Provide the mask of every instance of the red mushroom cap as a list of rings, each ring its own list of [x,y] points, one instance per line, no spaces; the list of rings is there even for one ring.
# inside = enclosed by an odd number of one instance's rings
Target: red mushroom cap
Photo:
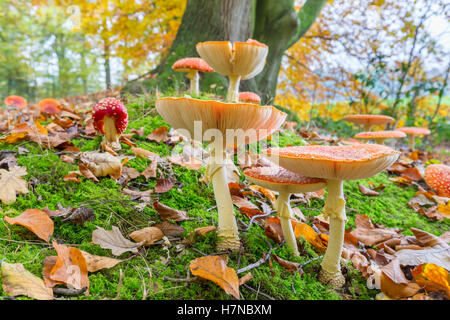
[[[421,127],[401,127],[403,128],[398,128],[397,130],[409,135],[427,135],[431,133],[429,129]]]
[[[7,97],[4,100],[5,105],[9,106],[13,106],[19,109],[21,109],[27,106],[27,100],[21,96],[11,95]]]
[[[446,197],[450,197],[450,166],[445,165],[441,164],[432,164],[425,169],[424,179],[428,186],[437,191],[438,195]]]
[[[114,98],[105,98],[100,101],[94,106],[93,112],[94,128],[104,134],[103,121],[104,117],[107,116],[115,118],[115,126],[118,133],[120,134],[126,129],[128,122],[128,116],[126,108],[122,102]]]
[[[387,123],[394,121],[394,118],[384,115],[375,115],[361,114],[358,114],[354,115],[348,115],[343,118],[343,120],[345,120],[360,124],[366,124],[375,125]]]
[[[258,104],[262,101],[261,100],[260,96],[255,93],[247,91],[248,92],[243,92],[239,93],[239,101],[250,103],[254,103]]]
[[[384,139],[391,138],[402,138],[407,137],[405,133],[401,131],[391,130],[393,131],[384,131],[366,132],[362,132],[355,135],[354,137],[360,139],[375,139],[380,138]]]
[[[39,102],[38,106],[42,112],[44,112],[48,114],[55,114],[60,112],[61,111],[59,107],[62,105],[56,100],[51,98],[45,98],[47,99],[43,99]]]
[[[184,58],[175,62],[172,67],[173,70],[181,72],[188,72],[191,70],[195,70],[203,72],[214,72],[214,69],[210,66],[209,66],[207,62],[200,58]]]

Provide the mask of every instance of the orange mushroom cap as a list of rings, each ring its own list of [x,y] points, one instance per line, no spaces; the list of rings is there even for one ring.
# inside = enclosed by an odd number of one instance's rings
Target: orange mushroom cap
[[[441,164],[432,164],[427,167],[425,171],[424,178],[425,181],[429,187],[437,191],[438,195],[445,197],[450,197],[450,166],[445,165]]]
[[[399,138],[403,138],[407,136],[404,132],[392,130],[393,131],[388,131],[362,132],[355,135],[354,137],[358,139],[378,139]]]
[[[45,98],[47,99],[43,99],[39,102],[38,106],[42,112],[44,112],[48,114],[55,114],[60,112],[61,111],[59,107],[62,105],[56,100],[51,98]]]
[[[259,95],[255,93],[247,91],[245,92],[240,92],[239,95],[239,101],[259,104],[261,101],[261,99]]]
[[[343,120],[350,121],[358,124],[369,125],[375,125],[389,123],[395,120],[394,119],[394,118],[384,115],[374,115],[362,114],[358,114],[356,115],[348,115],[343,118]]]
[[[188,72],[192,70],[195,70],[203,72],[214,72],[214,69],[210,66],[209,66],[207,62],[200,58],[184,58],[179,60],[178,60],[173,64],[172,69],[178,72]]]
[[[275,162],[278,161],[280,166],[299,174],[327,179],[344,180],[351,180],[368,178],[378,173],[388,167],[396,161],[400,153],[389,147],[377,144],[354,144],[356,145],[336,146],[326,146],[320,145],[300,146],[268,149],[264,152]]]
[[[273,164],[272,166],[256,167],[249,168],[244,170],[244,174],[249,181],[265,188],[279,192],[299,193],[316,191],[326,187],[326,183],[325,179],[308,177],[298,174]]]
[[[4,100],[5,105],[10,106],[17,107],[15,108],[21,109],[25,108],[27,105],[27,100],[21,96],[11,95],[7,97]]]
[[[423,127],[402,127],[402,128],[395,129],[402,132],[404,132],[405,134],[412,135],[427,135],[431,133],[432,132],[428,129]]]

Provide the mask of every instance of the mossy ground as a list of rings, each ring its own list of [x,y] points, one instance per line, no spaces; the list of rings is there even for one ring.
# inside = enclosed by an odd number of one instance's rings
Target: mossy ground
[[[204,170],[194,171],[173,165],[173,173],[180,184],[168,192],[153,197],[174,208],[187,210],[191,219],[180,223],[186,230],[183,236],[192,240],[191,246],[179,252],[174,245],[165,251],[160,245],[147,248],[142,254],[108,269],[89,274],[90,286],[90,295],[71,299],[111,299],[116,297],[121,269],[124,275],[120,299],[142,299],[145,285],[148,299],[233,299],[212,282],[176,283],[164,280],[164,276],[174,278],[186,278],[190,260],[201,256],[194,248],[206,254],[215,253],[216,235],[212,232],[203,237],[192,237],[192,229],[217,223],[217,215],[212,187],[198,181]],[[34,143],[23,142],[13,145],[0,144],[0,149],[16,150],[24,146],[30,153],[17,156],[19,165],[27,168],[30,193],[19,195],[16,202],[10,205],[1,205],[0,217],[18,215],[26,209],[47,207],[56,211],[58,205],[75,207],[86,206],[93,208],[97,219],[80,226],[54,218],[55,225],[54,238],[93,254],[113,257],[111,252],[91,243],[91,236],[97,225],[108,230],[117,225],[125,236],[136,230],[162,220],[150,204],[141,212],[134,207],[138,204],[122,194],[120,185],[110,178],[101,178],[99,184],[83,178],[82,183],[64,182],[62,178],[72,170],[78,170],[76,165],[63,162],[52,150],[42,149]],[[415,192],[415,188],[393,184],[384,173],[364,181],[354,181],[345,183],[348,211],[348,227],[354,226],[354,219],[357,213],[367,214],[374,222],[390,227],[400,227],[408,234],[408,227],[416,227],[438,235],[449,229],[449,220],[442,222],[434,222],[410,209],[406,204]],[[372,299],[378,291],[366,289],[365,279],[349,263],[347,270],[352,281],[344,291],[336,291],[318,282],[317,277],[320,259],[305,266],[303,275],[294,277],[275,262],[267,263],[251,270],[252,279],[246,284],[276,299]],[[32,233],[23,227],[8,224],[0,218],[0,258],[10,263],[22,263],[27,270],[41,277],[44,257],[56,254],[52,247],[36,238]],[[302,255],[296,258],[286,247],[279,247],[264,235],[264,231],[254,224],[247,232],[240,234],[244,247],[238,267],[238,252],[230,255],[229,266],[236,269],[258,261],[269,249],[267,242],[274,248],[272,252],[284,259],[302,263],[318,256],[309,244],[302,241],[300,247]],[[128,105],[130,123],[127,131],[144,127],[144,137],[134,139],[138,146],[159,154],[163,157],[168,155],[171,150],[167,145],[150,142],[144,138],[155,128],[167,124],[156,114],[151,101],[136,100]],[[387,186],[378,197],[366,197],[359,192],[357,183],[367,184],[367,180]],[[100,148],[101,137],[90,140],[76,138],[73,142],[84,151],[96,150]],[[309,207],[299,206],[306,216],[319,215],[324,200],[314,199]],[[131,181],[130,185],[145,190],[155,187],[155,179],[140,177]],[[283,134],[279,140],[280,146],[302,144],[302,139],[292,134]],[[129,161],[128,165],[142,171],[149,165],[146,160],[136,158]],[[244,287],[240,287],[243,299],[265,299]],[[237,218],[248,224],[248,219],[237,212]],[[123,145],[125,154],[132,154],[128,146]],[[127,259],[132,254],[126,253],[119,258]],[[0,296],[8,295],[0,289]]]

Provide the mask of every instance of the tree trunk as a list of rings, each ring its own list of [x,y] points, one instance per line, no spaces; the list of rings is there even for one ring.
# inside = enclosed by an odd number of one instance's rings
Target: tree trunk
[[[109,46],[105,41],[104,48],[104,61],[105,75],[106,89],[110,89],[111,87],[111,77],[110,58]]]
[[[157,75],[156,79],[141,82],[135,81],[128,84],[124,90],[134,92],[140,92],[151,85],[157,85],[161,91],[168,87],[177,89],[180,82],[186,82],[184,75],[175,73],[171,69],[172,64],[177,60],[184,57],[198,57],[195,46],[199,42],[228,40],[232,42],[245,41],[250,38],[257,40],[268,45],[269,49],[265,67],[261,73],[254,78],[241,82],[241,91],[252,91],[261,95],[264,102],[270,102],[274,99],[281,62],[284,52],[299,40],[312,24],[327,0],[307,0],[299,12],[295,11],[294,0],[189,0],[175,39],[168,54],[152,73]],[[223,87],[222,93],[226,92],[227,84],[225,78],[215,74],[204,74],[201,83],[201,89],[210,91],[210,86],[215,83],[217,88]]]

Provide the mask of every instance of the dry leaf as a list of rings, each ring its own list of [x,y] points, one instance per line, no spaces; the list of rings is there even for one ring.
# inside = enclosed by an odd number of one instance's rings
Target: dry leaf
[[[81,179],[79,179],[77,173],[74,172],[69,174],[65,176],[64,175],[63,181],[71,181],[79,183],[81,183]]]
[[[26,167],[15,166],[9,171],[0,168],[0,199],[2,203],[8,205],[16,201],[16,193],[20,194],[24,194],[28,193],[27,182],[21,177],[27,174]]]
[[[358,214],[355,221],[356,228],[350,233],[365,245],[368,246],[373,246],[379,243],[390,239],[395,237],[399,237],[398,233],[392,229],[388,229],[380,227],[375,225],[371,222],[369,217],[365,215]]]
[[[415,281],[421,286],[428,292],[437,291],[444,291],[449,299],[450,297],[449,275],[448,271],[443,268],[431,263],[418,265],[415,269],[413,269],[411,273]]]
[[[144,202],[150,202],[151,200],[151,195],[153,192],[153,190],[140,191],[132,190],[125,188],[121,191],[125,194],[128,195],[130,195],[132,200],[136,200],[138,199]]]
[[[71,157],[67,155],[61,155],[61,160],[64,162],[69,163],[73,163],[75,162],[74,158]]]
[[[74,209],[70,215],[62,221],[69,221],[76,224],[81,225],[88,221],[94,221],[96,217],[92,208],[84,207],[81,207]]]
[[[88,272],[95,272],[102,269],[108,269],[113,267],[119,263],[123,261],[118,259],[102,256],[93,255],[87,252],[80,250],[82,254],[86,261],[87,267]]]
[[[376,191],[368,188],[361,184],[358,184],[358,187],[361,193],[368,196],[378,196],[379,194],[380,193]]]
[[[22,295],[39,300],[53,300],[53,292],[51,288],[47,288],[43,280],[28,271],[24,268],[23,264],[19,263],[11,264],[3,261],[1,264],[1,270],[2,288],[4,292],[11,296],[17,296]]]
[[[195,234],[200,236],[204,236],[208,233],[213,231],[217,228],[214,226],[207,226],[205,227],[200,227],[195,229],[194,232]]]
[[[138,253],[138,248],[144,244],[142,243],[135,243],[128,240],[124,238],[120,231],[116,226],[112,226],[112,230],[106,230],[101,227],[97,227],[97,229],[93,231],[92,236],[92,243],[100,245],[103,249],[112,249],[112,254],[118,256],[125,252],[129,251],[133,253]]]
[[[181,154],[178,155],[172,156],[167,157],[168,160],[173,163],[187,168],[191,170],[199,170],[203,165],[202,161],[199,160],[191,156],[187,159]]]
[[[109,175],[114,179],[118,179],[122,172],[122,164],[120,158],[114,156],[108,153],[89,152],[85,152],[80,155],[80,162],[79,167],[84,176],[87,168],[96,177],[101,177]],[[93,178],[87,172],[87,178]]]
[[[248,273],[244,275],[244,276],[239,279],[239,284],[240,286],[244,284],[250,280],[252,279],[252,275],[251,272],[248,272]]]
[[[147,227],[133,232],[129,235],[131,239],[132,239],[137,242],[142,242],[144,246],[148,246],[153,244],[157,241],[162,239],[164,236],[164,234],[159,228],[155,227]]]
[[[173,180],[164,178],[158,178],[157,181],[156,185],[154,189],[156,193],[164,193],[169,191],[173,188],[174,184]]]
[[[157,174],[157,168],[158,162],[156,159],[151,162],[151,164],[140,174],[143,176],[147,179],[152,178],[156,178]]]
[[[168,206],[165,205],[157,201],[156,200],[153,204],[154,209],[159,213],[162,219],[167,220],[181,221],[186,220],[188,219],[187,212],[185,211],[177,210]]]
[[[145,149],[140,148],[136,147],[132,147],[131,150],[137,157],[152,160],[157,159],[159,156],[157,154]]]
[[[382,271],[380,279],[380,287],[383,293],[384,293],[390,297],[396,299],[410,297],[416,294],[420,290],[420,286],[415,283],[409,282],[406,278],[402,270],[401,270],[399,261],[395,259],[388,264],[379,269]]]
[[[395,252],[395,256],[402,265],[415,266],[423,264],[431,263],[437,265],[446,269],[450,271],[450,247],[444,248],[436,247],[419,250],[409,249],[403,249]]]
[[[49,240],[54,231],[54,223],[49,217],[47,213],[39,209],[27,209],[21,214],[15,218],[11,218],[6,216],[4,218],[5,221],[11,224],[24,226],[35,234],[40,238],[49,243]]]
[[[146,138],[146,139],[158,142],[158,143],[163,142],[165,142],[168,138],[168,128],[164,126],[162,126],[153,130]]]
[[[126,177],[131,180],[134,179],[138,178],[141,174],[139,171],[133,168],[127,166],[123,166],[122,169],[122,175]]]
[[[276,200],[276,198],[274,192],[270,190],[257,185],[250,185],[249,188],[250,189],[254,191],[262,194],[271,201],[272,205]]]
[[[311,244],[315,247],[321,250],[326,250],[326,246],[324,246],[322,241],[318,234],[315,232],[313,228],[305,223],[294,221],[296,220],[291,220],[291,221],[296,239],[302,236]]]
[[[165,221],[162,222],[154,225],[153,226],[158,228],[163,232],[165,236],[178,236],[182,234],[182,233],[186,231],[184,228],[176,224],[175,224]]]
[[[258,207],[249,201],[243,198],[233,195],[231,197],[234,205],[235,205],[239,208],[245,207],[247,208],[254,209],[258,209]]]
[[[290,272],[293,273],[300,271],[300,275],[301,274],[304,272],[300,269],[299,271],[300,264],[283,259],[279,257],[274,254],[272,254],[272,258],[279,264]]]
[[[239,300],[239,279],[234,269],[227,267],[225,261],[221,257],[215,256],[205,256],[192,260],[190,264],[190,269],[193,275],[197,276],[201,278],[209,280],[215,283],[221,287],[225,292],[232,295]]]

